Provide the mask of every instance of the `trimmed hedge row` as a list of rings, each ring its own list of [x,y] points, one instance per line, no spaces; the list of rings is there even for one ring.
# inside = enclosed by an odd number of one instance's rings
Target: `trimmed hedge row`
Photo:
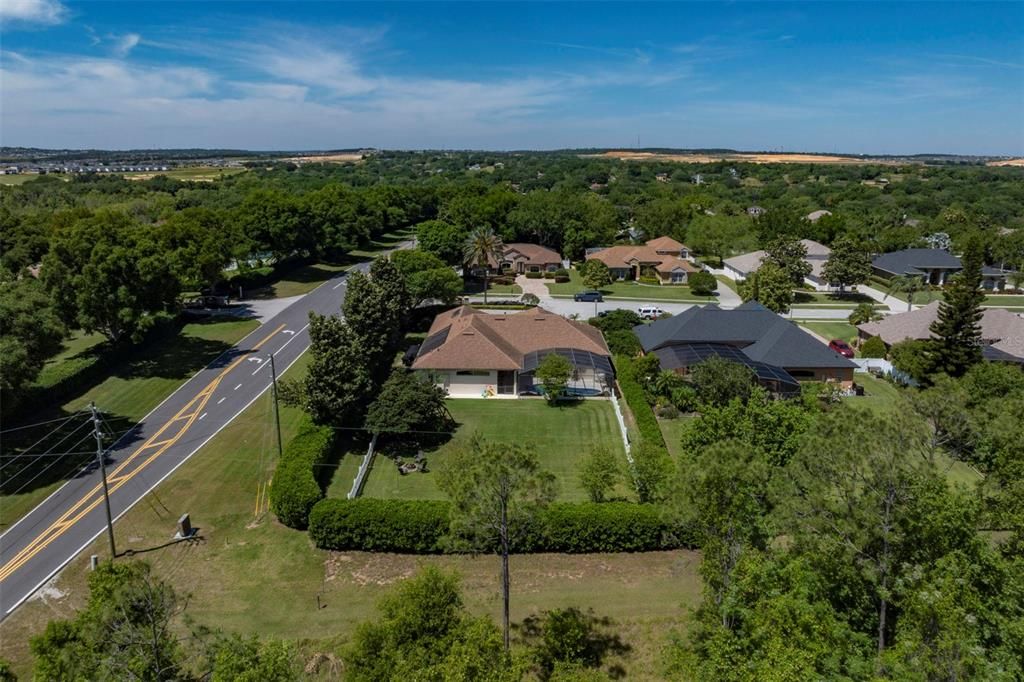
[[[306,529],[310,513],[316,503],[323,499],[323,491],[316,477],[317,467],[325,463],[332,452],[334,445],[334,430],[328,427],[317,427],[308,417],[304,416],[299,432],[286,446],[274,474],[270,490],[270,508],[282,523],[295,529]]]
[[[518,553],[554,552],[563,553],[636,552],[672,549],[692,544],[689,532],[665,520],[658,505],[619,502],[605,503],[555,503],[543,510],[521,536],[514,550]],[[309,534],[318,548],[345,551],[369,551],[425,554],[449,551],[445,541],[449,528],[449,502],[441,501],[359,498],[352,500],[331,498],[318,502],[309,516]]]
[[[655,416],[646,399],[645,392],[636,377],[634,364],[631,358],[621,355],[615,355],[614,360],[618,382],[624,399],[633,414],[638,430],[642,439],[661,448],[666,448],[664,438]]]

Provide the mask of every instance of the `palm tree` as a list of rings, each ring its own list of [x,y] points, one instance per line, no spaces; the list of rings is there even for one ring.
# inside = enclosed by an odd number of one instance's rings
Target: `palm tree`
[[[912,310],[913,301],[915,294],[926,289],[924,283],[920,276],[908,275],[901,275],[890,278],[889,282],[888,291],[883,299],[892,294],[899,293],[903,293],[906,295],[908,304],[908,311]]]
[[[500,266],[501,259],[503,255],[504,246],[500,237],[489,227],[478,227],[472,231],[466,240],[463,251],[465,260],[470,265],[484,266],[484,303],[487,299],[489,261],[492,260]]]

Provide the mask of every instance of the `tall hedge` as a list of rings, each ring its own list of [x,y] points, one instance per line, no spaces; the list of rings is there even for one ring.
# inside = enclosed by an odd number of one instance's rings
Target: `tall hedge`
[[[274,474],[270,490],[271,509],[281,522],[292,528],[306,529],[312,507],[323,498],[323,492],[317,478],[317,468],[328,461],[334,446],[334,430],[328,427],[315,426],[308,417],[304,417],[299,432],[286,446]]]
[[[514,550],[519,553],[544,552],[575,553],[652,551],[670,549],[691,544],[691,534],[665,519],[659,506],[649,503],[554,503],[536,517]],[[445,537],[449,530],[449,503],[440,501],[358,498],[353,500],[327,499],[317,503],[309,517],[309,534],[319,548],[337,550],[386,551],[404,553],[440,553],[446,551]]]
[[[645,441],[662,449],[666,448],[664,438],[655,416],[646,398],[644,390],[636,376],[633,360],[629,357],[622,355],[615,355],[614,362],[618,381],[623,397],[634,417],[635,422],[641,438]]]

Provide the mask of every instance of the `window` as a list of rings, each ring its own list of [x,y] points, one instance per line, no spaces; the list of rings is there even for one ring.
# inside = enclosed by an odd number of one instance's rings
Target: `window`
[[[490,376],[490,372],[486,370],[459,370],[455,372],[457,376]]]
[[[539,272],[541,271],[540,266],[532,265],[534,266],[530,266],[529,271],[532,272]]]
[[[671,275],[671,281],[674,283],[680,283],[685,282],[686,278],[686,272],[673,272]]]

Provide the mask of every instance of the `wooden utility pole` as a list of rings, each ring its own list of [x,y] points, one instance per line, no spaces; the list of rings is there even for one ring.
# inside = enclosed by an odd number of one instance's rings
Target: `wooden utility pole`
[[[99,413],[94,402],[90,402],[90,407],[94,428],[94,436],[96,441],[97,451],[97,458],[101,472],[107,525],[107,530],[112,561],[117,556],[110,503],[108,485],[106,476],[105,461],[105,452],[103,447],[101,425]]]
[[[269,358],[272,381],[272,392],[276,429],[278,450],[279,462],[283,455],[283,451],[279,412],[277,383],[275,362],[273,353],[269,353]]]

